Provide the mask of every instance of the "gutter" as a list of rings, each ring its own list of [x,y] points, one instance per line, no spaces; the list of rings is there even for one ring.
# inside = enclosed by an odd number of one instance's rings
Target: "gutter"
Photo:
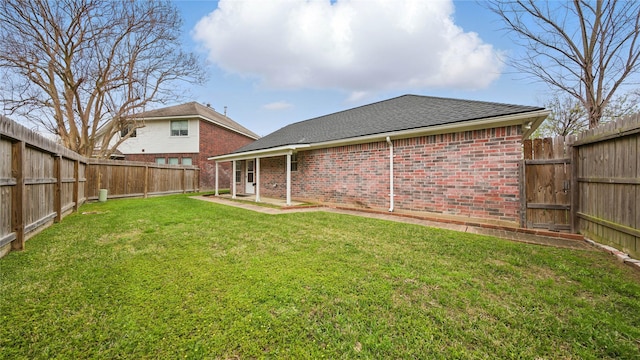
[[[394,162],[393,160],[394,156],[394,152],[393,143],[390,138],[391,137],[387,136],[385,141],[389,144],[390,172],[390,205],[389,212],[393,212],[394,210]]]

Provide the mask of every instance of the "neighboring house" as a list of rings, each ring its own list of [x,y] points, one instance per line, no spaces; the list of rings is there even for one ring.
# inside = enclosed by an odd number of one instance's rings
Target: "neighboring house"
[[[495,220],[517,225],[520,218],[520,168],[523,157],[522,140],[530,135],[549,114],[544,108],[465,100],[408,95],[391,99],[289,125],[231,153],[209,158],[221,165],[231,161],[234,171],[231,195],[255,194],[257,202],[263,196],[307,201],[380,209],[428,212],[457,217]]]
[[[231,152],[256,140],[259,136],[226,116],[217,112],[213,108],[194,102],[158,109],[136,114],[136,118],[144,122],[144,127],[135,129],[135,134],[125,141],[118,147],[118,151],[124,156],[124,160],[134,161],[153,162],[164,164],[173,164],[194,165],[200,167],[200,189],[213,189],[215,181],[215,169],[213,164],[207,160],[208,157]],[[230,178],[230,166],[218,168],[222,174],[227,174],[226,179]],[[230,187],[228,180],[219,184],[224,187]],[[115,136],[125,136],[126,129],[123,133]]]

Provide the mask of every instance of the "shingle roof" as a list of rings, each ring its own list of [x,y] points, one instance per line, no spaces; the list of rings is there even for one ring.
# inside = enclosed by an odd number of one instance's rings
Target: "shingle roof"
[[[410,95],[405,95],[398,97],[327,115],[291,124],[235,151],[235,153],[267,149],[289,145],[318,143],[414,129],[419,129],[442,125],[458,123],[495,117],[544,110],[544,108],[536,107],[457,99]]]
[[[197,117],[199,116],[209,121],[256,139],[260,138],[260,136],[229,118],[228,117],[217,112],[212,108],[208,106],[202,105],[197,102],[190,102],[182,104],[158,109],[152,110],[137,114],[136,117],[145,118],[166,118],[192,116]]]

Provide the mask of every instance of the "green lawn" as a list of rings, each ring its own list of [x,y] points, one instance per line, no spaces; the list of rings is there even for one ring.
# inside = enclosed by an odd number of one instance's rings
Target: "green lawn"
[[[640,358],[640,274],[603,252],[570,250],[515,243],[489,237],[324,212],[294,213],[272,216],[196,200],[181,195],[147,199],[121,200],[90,204],[28,241],[24,252],[13,252],[0,261],[0,357],[13,359],[88,358],[221,358],[374,358],[489,358],[567,359]]]

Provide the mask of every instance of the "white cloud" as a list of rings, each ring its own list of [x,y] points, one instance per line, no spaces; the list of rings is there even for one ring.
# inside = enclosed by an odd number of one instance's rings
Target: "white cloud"
[[[287,109],[292,107],[294,106],[290,103],[283,101],[278,101],[280,102],[275,102],[263,105],[263,108],[269,110],[282,110]]]
[[[453,5],[452,1],[398,0],[340,0],[332,4],[329,0],[286,0],[252,1],[220,0],[217,9],[200,20],[193,31],[194,38],[202,43],[209,52],[209,59],[228,72],[260,78],[264,85],[277,88],[340,89],[351,92],[351,98],[360,98],[365,94],[377,91],[411,88],[450,88],[470,90],[484,88],[499,77],[501,68],[501,53],[482,41],[476,33],[464,31],[453,22]]]

